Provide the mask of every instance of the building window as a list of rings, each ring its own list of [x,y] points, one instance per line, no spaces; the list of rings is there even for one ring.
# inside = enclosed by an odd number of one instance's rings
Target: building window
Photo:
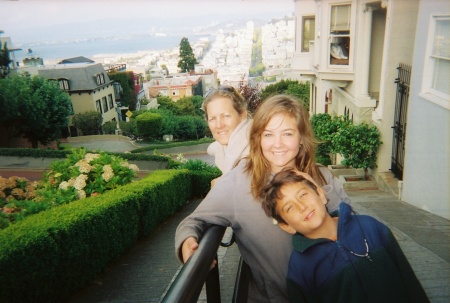
[[[310,41],[314,41],[315,31],[315,18],[310,16],[308,17],[303,17],[302,22],[302,47],[301,51],[304,52],[309,52],[309,45]]]
[[[351,14],[351,7],[350,3],[345,5],[331,5],[330,26],[330,65],[348,65],[349,63],[350,36]]]
[[[422,93],[426,94],[424,97],[450,110],[450,27],[450,16],[433,16],[431,22],[429,40],[427,44],[426,61],[423,79],[423,86]]]
[[[98,73],[96,77],[97,85],[101,85],[105,83],[105,77],[103,73]]]
[[[179,90],[175,89],[176,90],[172,90],[172,96],[179,96]]]
[[[112,94],[109,94],[108,96],[109,102],[109,106],[110,108],[114,108],[114,103],[113,99]]]
[[[100,99],[98,100],[96,100],[96,108],[98,113],[102,114],[102,111]]]
[[[108,109],[107,98],[105,97],[103,97],[102,100],[104,112],[106,112],[110,109]]]
[[[66,91],[70,89],[69,85],[69,81],[66,79],[59,79],[58,82],[61,90],[62,90]]]

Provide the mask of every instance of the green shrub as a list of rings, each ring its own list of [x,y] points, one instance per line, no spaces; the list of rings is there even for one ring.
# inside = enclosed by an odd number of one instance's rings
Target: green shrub
[[[376,126],[363,123],[358,125],[349,125],[348,127],[340,128],[339,130],[332,139],[332,143],[337,153],[341,154],[344,158],[341,164],[355,168],[363,168],[367,178],[368,170],[376,167],[377,155],[379,147],[382,143],[380,139],[380,133]]]
[[[364,123],[357,125],[353,125],[353,122],[341,116],[331,118],[330,114],[316,114],[311,117],[311,121],[315,135],[319,142],[316,152],[316,158],[318,162],[322,161],[326,163],[331,153],[341,154],[344,158],[341,164],[355,168],[364,168],[367,178],[368,168],[372,169],[376,167],[377,154],[379,147],[382,143],[380,139],[380,133],[376,126],[370,125]]]
[[[115,132],[117,128],[117,122],[113,121],[108,121],[102,125],[102,130],[104,134],[115,134]]]
[[[211,180],[221,176],[222,173],[220,169],[201,160],[197,159],[190,159],[185,161],[177,166],[177,169],[188,169],[192,176],[192,194],[196,197],[204,197],[209,191],[211,187],[210,184]]]
[[[161,115],[154,113],[148,112],[146,113],[140,114],[136,119],[136,127],[138,134],[144,137],[145,138],[149,138],[154,139],[158,138],[160,131],[162,125],[163,119]]]
[[[126,121],[120,121],[119,124],[121,131],[125,134],[131,134],[136,136],[138,135],[136,127],[136,123],[135,119],[133,119],[128,122]]]
[[[88,112],[79,113],[75,114],[72,118],[72,122],[75,128],[76,128],[80,131],[82,135],[98,135],[101,129],[102,121],[102,116],[99,112],[95,111],[86,111]]]

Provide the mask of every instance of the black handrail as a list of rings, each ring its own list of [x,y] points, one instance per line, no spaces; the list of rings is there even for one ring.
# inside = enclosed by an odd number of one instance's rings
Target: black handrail
[[[196,303],[204,284],[206,281],[207,303],[216,302],[220,303],[220,288],[218,267],[218,263],[212,271],[210,268],[212,263],[216,257],[218,248],[226,228],[221,226],[213,225],[206,230],[206,231],[199,243],[198,249],[184,265],[173,283],[166,294],[162,302],[168,303],[179,302],[189,302]]]

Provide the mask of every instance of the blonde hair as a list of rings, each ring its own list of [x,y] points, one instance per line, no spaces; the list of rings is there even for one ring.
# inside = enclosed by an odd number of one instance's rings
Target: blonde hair
[[[218,89],[209,91],[206,96],[202,105],[202,109],[205,113],[205,119],[208,120],[208,116],[207,107],[208,103],[217,98],[221,97],[231,99],[233,107],[237,112],[240,115],[245,112],[247,112],[247,117],[249,117],[247,110],[247,103],[243,97],[234,87],[226,85],[222,85]]]
[[[263,195],[264,189],[270,179],[271,171],[271,167],[269,162],[263,155],[261,147],[261,138],[262,134],[273,115],[280,114],[286,115],[295,119],[300,136],[301,144],[300,150],[295,159],[295,166],[299,171],[307,173],[321,186],[326,185],[326,181],[319,169],[315,161],[315,156],[316,140],[313,133],[312,126],[309,120],[309,114],[300,101],[289,95],[274,95],[262,103],[255,113],[250,131],[250,140],[249,142],[250,150],[245,171],[251,175],[251,192],[254,197],[261,199]]]

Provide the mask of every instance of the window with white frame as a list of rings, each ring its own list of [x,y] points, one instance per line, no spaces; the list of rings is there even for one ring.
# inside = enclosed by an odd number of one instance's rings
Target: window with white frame
[[[426,62],[424,75],[423,92],[432,95],[428,99],[445,107],[450,109],[450,16],[433,16],[431,22],[429,39]]]
[[[105,83],[105,77],[103,73],[98,73],[96,77],[97,85],[101,85]]]
[[[309,52],[309,45],[310,41],[314,41],[315,29],[315,17],[313,16],[304,16],[302,19],[302,42],[301,51],[304,52]]]
[[[70,89],[69,85],[69,81],[66,79],[59,79],[58,82],[61,90],[62,90],[66,91]]]
[[[339,5],[332,5],[330,13],[330,65],[348,65],[349,63],[350,36],[351,16],[351,4],[341,4]]]

